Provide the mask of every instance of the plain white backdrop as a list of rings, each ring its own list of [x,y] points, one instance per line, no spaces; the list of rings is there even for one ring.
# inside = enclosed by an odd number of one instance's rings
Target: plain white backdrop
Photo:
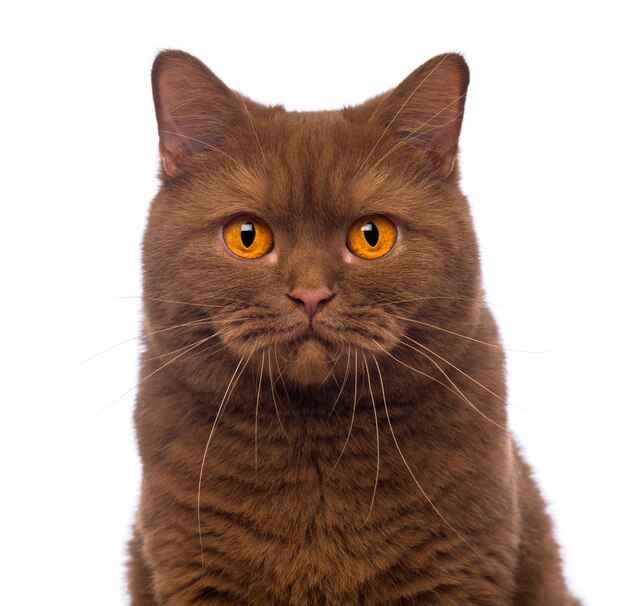
[[[289,109],[327,109],[355,103],[393,87],[430,56],[450,50],[464,52],[472,73],[461,143],[462,187],[470,199],[481,247],[487,296],[497,316],[508,350],[511,424],[533,466],[553,515],[572,588],[588,605],[626,605],[623,577],[626,563],[625,428],[624,218],[625,62],[623,19],[616,2],[473,2],[287,3],[269,2],[218,4],[183,2],[25,3],[2,9],[0,20],[1,319],[0,528],[0,603],[8,605],[57,604],[91,606],[125,604],[124,559],[140,478],[131,422],[140,324],[140,241],[149,203],[157,188],[157,135],[148,74],[157,51],[176,47],[197,55],[230,86],[261,102],[284,104]],[[90,360],[91,355],[128,339],[132,339]]]

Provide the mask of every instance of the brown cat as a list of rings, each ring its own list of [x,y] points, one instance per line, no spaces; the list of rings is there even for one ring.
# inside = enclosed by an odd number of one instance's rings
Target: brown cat
[[[144,243],[145,348],[135,421],[143,467],[142,494],[131,551],[129,578],[133,605],[241,604],[312,605],[575,605],[564,583],[559,553],[541,496],[507,429],[503,354],[492,316],[483,301],[477,247],[467,203],[459,188],[455,161],[469,75],[464,59],[454,54],[432,58],[393,90],[356,107],[324,112],[293,112],[257,104],[230,90],[196,58],[176,50],[159,54],[153,67],[153,87],[160,138],[162,186],[152,205]]]

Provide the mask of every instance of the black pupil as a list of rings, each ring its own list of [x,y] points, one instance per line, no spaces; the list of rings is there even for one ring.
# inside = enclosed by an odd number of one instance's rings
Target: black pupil
[[[375,247],[378,242],[379,238],[379,231],[375,223],[370,221],[365,225],[361,228],[364,236],[366,240],[371,247]]]
[[[256,231],[253,223],[247,222],[241,225],[241,240],[245,248],[249,248],[253,243],[256,235]]]

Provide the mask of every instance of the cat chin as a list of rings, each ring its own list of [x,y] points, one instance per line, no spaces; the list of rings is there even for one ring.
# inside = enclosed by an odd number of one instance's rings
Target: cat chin
[[[320,384],[327,378],[330,368],[329,359],[330,355],[327,349],[323,344],[316,340],[311,339],[303,342],[295,346],[293,350],[289,352],[290,361],[285,368],[284,373],[285,378],[302,385],[309,385]]]

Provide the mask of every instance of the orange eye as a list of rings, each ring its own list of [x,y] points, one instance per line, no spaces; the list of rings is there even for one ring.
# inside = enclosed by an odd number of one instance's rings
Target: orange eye
[[[272,250],[273,246],[273,237],[270,227],[263,221],[255,217],[247,216],[239,216],[230,220],[223,228],[223,235],[224,241],[231,252],[240,257],[248,259],[255,259],[264,256]]]
[[[347,248],[355,255],[364,259],[373,259],[381,257],[389,252],[394,245],[397,237],[397,229],[393,222],[389,219],[381,215],[374,215],[358,219],[348,230],[347,235]]]

